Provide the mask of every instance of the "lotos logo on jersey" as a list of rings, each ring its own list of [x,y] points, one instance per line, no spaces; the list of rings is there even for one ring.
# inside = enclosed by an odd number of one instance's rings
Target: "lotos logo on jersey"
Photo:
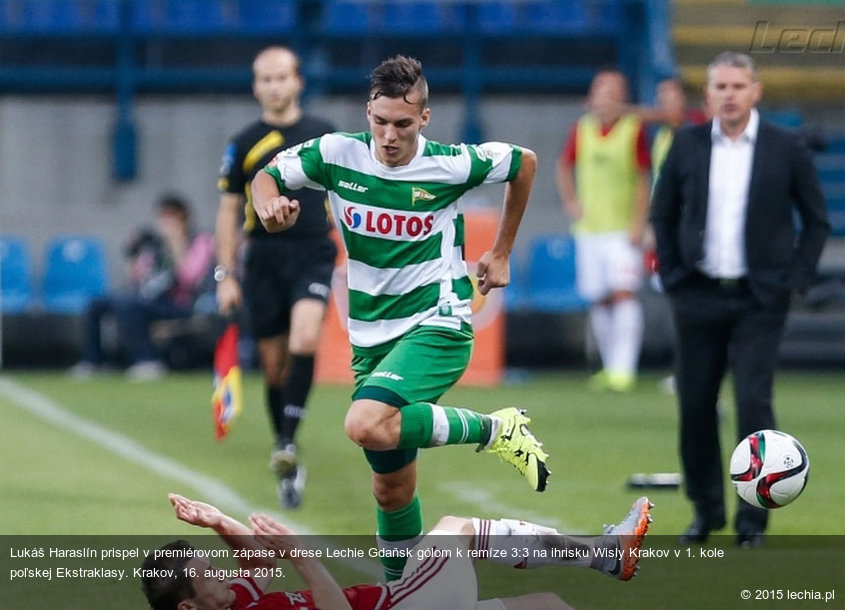
[[[434,214],[418,215],[410,215],[400,212],[379,212],[371,210],[360,210],[354,206],[349,206],[344,209],[344,221],[350,229],[360,229],[364,232],[382,236],[401,237],[415,237],[427,235],[431,232],[434,221]]]
[[[354,229],[358,228],[361,224],[362,218],[361,213],[357,211],[355,207],[349,205],[344,211],[344,218],[345,222],[349,228]]]

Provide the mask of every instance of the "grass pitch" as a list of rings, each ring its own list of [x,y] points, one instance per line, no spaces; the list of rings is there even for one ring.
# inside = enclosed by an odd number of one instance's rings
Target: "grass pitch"
[[[74,381],[60,373],[12,371],[0,375],[0,410],[4,424],[0,486],[0,536],[104,535],[195,535],[193,529],[174,520],[165,494],[170,490],[214,503],[240,519],[254,509],[272,512],[301,530],[322,535],[372,535],[376,521],[369,470],[361,453],[344,435],[342,424],[351,389],[319,384],[313,391],[299,438],[309,477],[303,508],[286,514],[277,508],[274,477],[266,467],[272,443],[259,376],[245,376],[244,412],[225,441],[214,442],[210,411],[211,373],[175,374],[152,384],[130,384],[120,375],[106,375],[87,382]],[[419,487],[427,527],[446,514],[516,517],[548,524],[570,533],[599,533],[603,524],[620,520],[639,491],[626,488],[627,477],[636,472],[678,471],[675,398],[658,392],[659,374],[646,374],[631,395],[588,393],[584,374],[568,372],[533,376],[524,382],[489,388],[456,387],[441,402],[488,412],[509,404],[527,408],[535,435],[544,442],[553,474],[546,493],[533,493],[514,469],[465,445],[421,451]],[[845,378],[839,373],[786,372],[778,375],[776,398],[779,427],[801,439],[811,459],[811,476],[807,489],[795,503],[773,512],[767,549],[742,553],[733,548],[730,536],[716,537],[707,547],[715,556],[675,555],[674,539],[690,520],[690,507],[679,490],[648,490],[656,506],[648,546],[670,554],[641,560],[641,575],[631,583],[616,583],[593,571],[544,569],[524,573],[479,565],[482,592],[489,596],[550,588],[579,608],[630,607],[683,607],[704,600],[713,607],[741,607],[740,589],[787,591],[786,586],[821,590],[828,586],[825,565],[842,565],[845,524],[840,470],[843,448]],[[734,443],[734,415],[730,391],[725,388],[722,438],[726,464]],[[346,568],[348,582],[373,579]],[[792,600],[788,607],[817,601]],[[727,488],[732,504],[740,500]]]

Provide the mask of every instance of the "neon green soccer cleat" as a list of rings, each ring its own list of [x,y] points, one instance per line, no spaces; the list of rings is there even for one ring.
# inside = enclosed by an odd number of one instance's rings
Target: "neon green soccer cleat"
[[[294,471],[298,463],[297,456],[297,448],[295,444],[291,443],[282,443],[272,452],[270,457],[269,468],[280,478]]]
[[[476,451],[484,449],[499,456],[501,460],[512,465],[527,478],[529,483],[534,490],[541,492],[545,490],[548,476],[552,473],[546,467],[547,454],[541,449],[542,445],[528,429],[527,425],[531,420],[525,416],[524,410],[511,407],[496,411],[490,415],[501,420],[501,424],[491,437],[490,442],[485,446],[480,445]]]

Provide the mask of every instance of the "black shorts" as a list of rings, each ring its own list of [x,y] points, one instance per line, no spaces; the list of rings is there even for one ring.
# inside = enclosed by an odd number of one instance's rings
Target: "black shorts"
[[[331,279],[338,250],[329,237],[315,239],[278,240],[274,239],[253,239],[248,245],[245,268],[244,289],[246,305],[249,316],[249,326],[255,338],[265,338],[287,333],[290,328],[290,315],[294,304],[301,299],[316,299],[326,303],[330,295]]]

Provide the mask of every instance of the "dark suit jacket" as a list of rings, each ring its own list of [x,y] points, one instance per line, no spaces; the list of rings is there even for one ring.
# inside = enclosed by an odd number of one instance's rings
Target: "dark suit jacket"
[[[825,202],[811,155],[799,135],[761,120],[754,152],[748,198],[745,233],[748,279],[755,298],[765,305],[771,305],[793,289],[803,292],[811,284],[817,263],[830,230]],[[665,289],[669,293],[697,270],[704,255],[704,238],[708,200],[712,121],[703,124],[679,129],[662,167],[654,193],[650,218],[655,232],[660,275]]]

